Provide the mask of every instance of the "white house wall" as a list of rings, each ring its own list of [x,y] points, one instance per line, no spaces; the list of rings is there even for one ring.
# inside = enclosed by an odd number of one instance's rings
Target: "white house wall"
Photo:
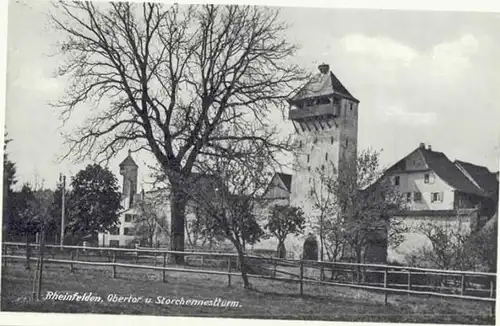
[[[454,207],[454,189],[445,182],[434,173],[427,171],[411,172],[396,173],[391,176],[394,183],[394,177],[398,176],[400,177],[399,186],[397,186],[398,191],[404,195],[409,192],[411,192],[411,201],[407,203],[409,210],[452,210]],[[437,201],[432,202],[432,193],[439,193],[441,198]],[[423,198],[419,201],[414,201],[415,192],[420,192]],[[425,174],[429,174],[429,183],[425,183]]]
[[[476,215],[472,213],[460,216],[456,215],[431,216],[427,215],[417,216],[401,216],[395,217],[396,220],[402,222],[404,226],[408,227],[409,232],[403,234],[405,240],[396,248],[388,247],[388,262],[393,262],[406,263],[407,256],[413,252],[417,252],[423,248],[431,245],[429,239],[422,233],[419,230],[421,226],[431,223],[437,226],[443,227],[466,233],[470,232],[471,226],[475,221]]]

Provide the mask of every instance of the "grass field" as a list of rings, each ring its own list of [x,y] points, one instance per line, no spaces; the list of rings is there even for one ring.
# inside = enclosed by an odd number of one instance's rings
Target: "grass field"
[[[227,287],[227,276],[206,275],[172,272],[167,272],[167,283],[161,282],[161,272],[118,269],[117,279],[112,279],[111,268],[100,268],[80,267],[72,274],[67,266],[49,264],[44,271],[42,295],[50,291],[62,293],[91,292],[102,297],[104,302],[94,303],[45,300],[37,302],[30,300],[32,289],[34,271],[26,271],[21,263],[10,263],[7,267],[2,269],[2,278],[1,307],[3,311],[52,312],[118,314],[135,314],[169,316],[194,316],[250,318],[388,322],[446,323],[473,324],[494,324],[494,320],[490,316],[491,304],[469,301],[400,295],[389,295],[389,304],[385,307],[383,294],[345,288],[304,284],[304,296],[298,296],[298,284],[256,279],[251,279],[253,289],[244,291],[239,277],[233,277],[232,287]],[[239,301],[240,306],[223,308],[211,306],[163,305],[154,302],[157,296],[175,299],[187,299],[208,300],[218,298],[224,300]],[[153,303],[121,303],[106,302],[106,297],[110,294],[153,298]]]

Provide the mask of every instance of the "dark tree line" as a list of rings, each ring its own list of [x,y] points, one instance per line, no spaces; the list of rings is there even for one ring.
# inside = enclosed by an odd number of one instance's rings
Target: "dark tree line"
[[[97,240],[97,233],[107,231],[116,225],[121,207],[116,177],[107,169],[96,164],[88,166],[76,174],[72,179],[70,189],[63,189],[60,183],[55,191],[26,183],[17,192],[13,187],[16,182],[16,173],[15,164],[8,158],[7,145],[10,141],[7,137],[4,146],[4,182],[3,223],[2,228],[4,240],[33,242],[37,233],[43,229],[46,242],[51,243],[59,243],[61,235],[62,191],[66,191],[66,207],[65,236],[64,243],[69,244],[79,244],[85,239],[92,241]]]

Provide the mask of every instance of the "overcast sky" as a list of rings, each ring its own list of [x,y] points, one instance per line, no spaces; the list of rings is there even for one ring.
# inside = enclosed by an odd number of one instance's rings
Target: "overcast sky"
[[[325,62],[352,94],[360,100],[359,115],[359,148],[383,149],[381,160],[384,165],[395,163],[423,142],[431,144],[434,150],[442,151],[451,159],[458,159],[486,166],[492,171],[498,171],[500,148],[500,103],[497,99],[500,88],[500,15],[496,13],[456,13],[450,12],[283,8],[281,18],[291,24],[287,36],[302,47],[293,60],[311,71],[316,71],[319,63]],[[45,14],[50,6],[47,2],[29,1],[29,5],[11,0],[8,15],[8,43],[6,124],[9,135],[13,140],[8,147],[9,156],[16,164],[20,183],[44,179],[47,187],[53,188],[60,172],[72,176],[86,164],[75,165],[70,162],[56,163],[56,158],[65,151],[58,129],[61,125],[57,114],[47,103],[60,97],[65,87],[64,81],[51,77],[61,58],[49,56],[60,36],[51,30]],[[140,167],[141,179],[146,180],[148,173],[143,164],[147,157],[135,158]],[[125,152],[109,164],[111,169],[118,175],[118,164],[126,156]]]

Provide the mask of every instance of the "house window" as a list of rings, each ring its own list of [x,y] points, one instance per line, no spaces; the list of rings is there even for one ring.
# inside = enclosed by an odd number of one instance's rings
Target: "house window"
[[[133,235],[133,229],[129,228],[124,228],[124,235]]]
[[[411,192],[407,192],[406,195],[406,201],[409,202],[411,201],[411,197],[412,193]]]
[[[331,144],[335,143],[334,142],[334,138],[335,137],[331,136]]]
[[[117,240],[110,240],[109,242],[109,246],[112,247],[119,247],[119,241]]]
[[[395,186],[399,186],[400,182],[400,176],[395,176],[394,179],[394,184]]]
[[[424,175],[424,183],[427,183],[425,184],[429,183],[429,174],[427,173],[425,174]]]
[[[307,163],[311,162],[310,161],[310,154],[308,154],[307,157]]]
[[[115,226],[116,227],[111,228],[109,231],[110,235],[118,235],[119,233],[119,228]]]
[[[134,219],[134,215],[132,214],[125,214],[125,222],[132,222]]]
[[[415,202],[420,202],[422,200],[422,196],[421,192],[415,192],[414,191],[413,196]]]
[[[433,192],[435,193],[431,193],[431,202],[443,202],[443,192],[439,193],[440,192]]]

